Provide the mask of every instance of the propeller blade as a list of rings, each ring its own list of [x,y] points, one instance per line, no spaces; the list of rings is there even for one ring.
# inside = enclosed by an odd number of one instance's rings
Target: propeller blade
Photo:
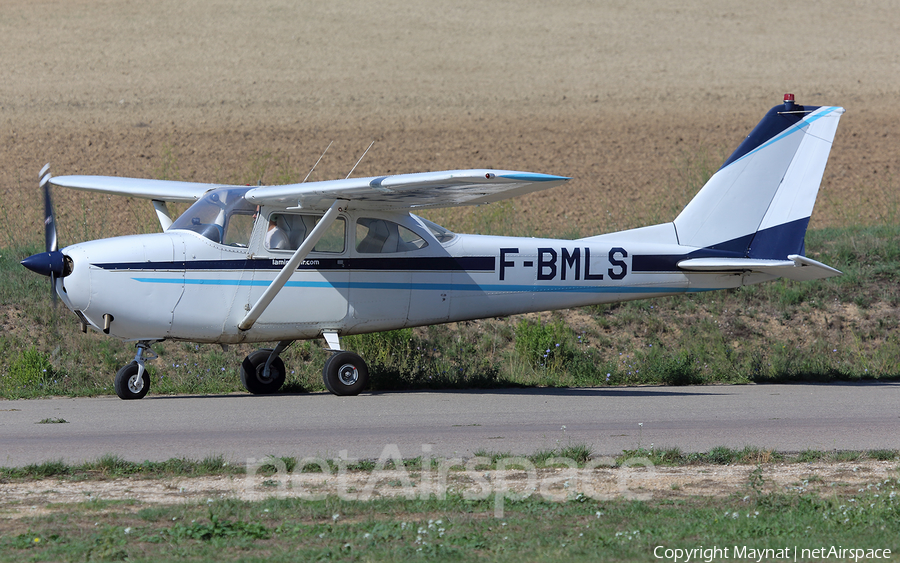
[[[49,172],[50,164],[46,163],[39,173],[40,185],[43,190],[44,206],[45,248],[46,252],[56,256],[54,262],[61,262],[61,255],[58,251],[58,236],[52,202],[50,187],[50,180],[52,177]],[[51,299],[54,306],[56,306],[57,300],[57,293],[55,288],[57,275],[55,267],[49,273],[50,281]]]
[[[58,237],[53,209],[49,182],[52,176],[47,171],[49,168],[49,163],[42,168],[40,184],[43,190],[44,203],[45,249],[46,252],[53,252],[58,250]]]

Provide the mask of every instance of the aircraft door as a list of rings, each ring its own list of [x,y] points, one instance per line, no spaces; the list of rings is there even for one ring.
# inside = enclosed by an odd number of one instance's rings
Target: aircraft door
[[[430,245],[426,251],[430,257],[417,261],[417,266],[412,272],[410,306],[407,323],[411,326],[446,322],[449,318],[451,305],[451,292],[453,285],[453,272],[458,265],[446,250],[444,244],[450,242],[455,238],[454,234],[440,226],[421,218],[417,218],[429,231],[437,244]]]
[[[424,239],[409,229],[393,221],[372,217],[358,217],[355,223],[355,247],[356,255],[353,259],[353,267],[350,275],[352,304],[351,312],[354,326],[364,326],[373,330],[385,330],[399,328],[407,323],[409,311],[414,253],[426,244]]]
[[[346,256],[346,219],[339,216],[300,265],[256,323],[253,330],[262,330],[294,324],[301,333],[313,326],[329,325],[336,328],[347,317],[349,304],[349,275]],[[287,213],[274,213],[269,215],[261,247],[261,255],[253,260],[255,272],[250,292],[249,307],[255,303],[322,217],[318,215]]]

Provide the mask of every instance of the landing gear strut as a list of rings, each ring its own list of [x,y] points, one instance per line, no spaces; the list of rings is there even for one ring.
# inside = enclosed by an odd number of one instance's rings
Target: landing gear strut
[[[277,392],[284,383],[286,375],[285,366],[279,355],[292,344],[293,340],[280,341],[275,349],[260,349],[250,354],[243,360],[240,371],[241,382],[250,393],[257,394],[269,394]]]
[[[354,396],[359,394],[368,384],[369,375],[367,366],[364,360],[356,354],[341,350],[340,339],[336,331],[329,330],[322,333],[326,341],[329,350],[332,354],[326,362],[323,368],[323,381],[329,392],[341,396]]]
[[[133,361],[119,370],[115,376],[114,387],[117,395],[124,400],[142,399],[150,390],[150,376],[144,365],[145,361],[156,359],[158,355],[151,350],[150,341],[140,341],[137,345],[137,351]]]

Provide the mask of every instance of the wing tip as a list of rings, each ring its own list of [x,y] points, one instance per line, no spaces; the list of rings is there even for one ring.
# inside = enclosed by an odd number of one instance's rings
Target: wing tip
[[[538,182],[561,181],[563,182],[572,179],[568,177],[547,174],[523,172],[514,172],[516,173],[505,174],[501,174],[500,177],[521,181]]]

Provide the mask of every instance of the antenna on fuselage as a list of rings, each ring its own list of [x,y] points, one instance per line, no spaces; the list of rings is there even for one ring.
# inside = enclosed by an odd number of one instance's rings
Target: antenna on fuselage
[[[350,171],[345,179],[349,178],[352,173],[368,152],[374,144],[375,141],[373,140],[360,158],[354,166]]]
[[[322,153],[322,154],[313,166],[309,172],[301,183],[305,183],[316,167],[322,159],[327,151],[333,143],[333,139]]]

